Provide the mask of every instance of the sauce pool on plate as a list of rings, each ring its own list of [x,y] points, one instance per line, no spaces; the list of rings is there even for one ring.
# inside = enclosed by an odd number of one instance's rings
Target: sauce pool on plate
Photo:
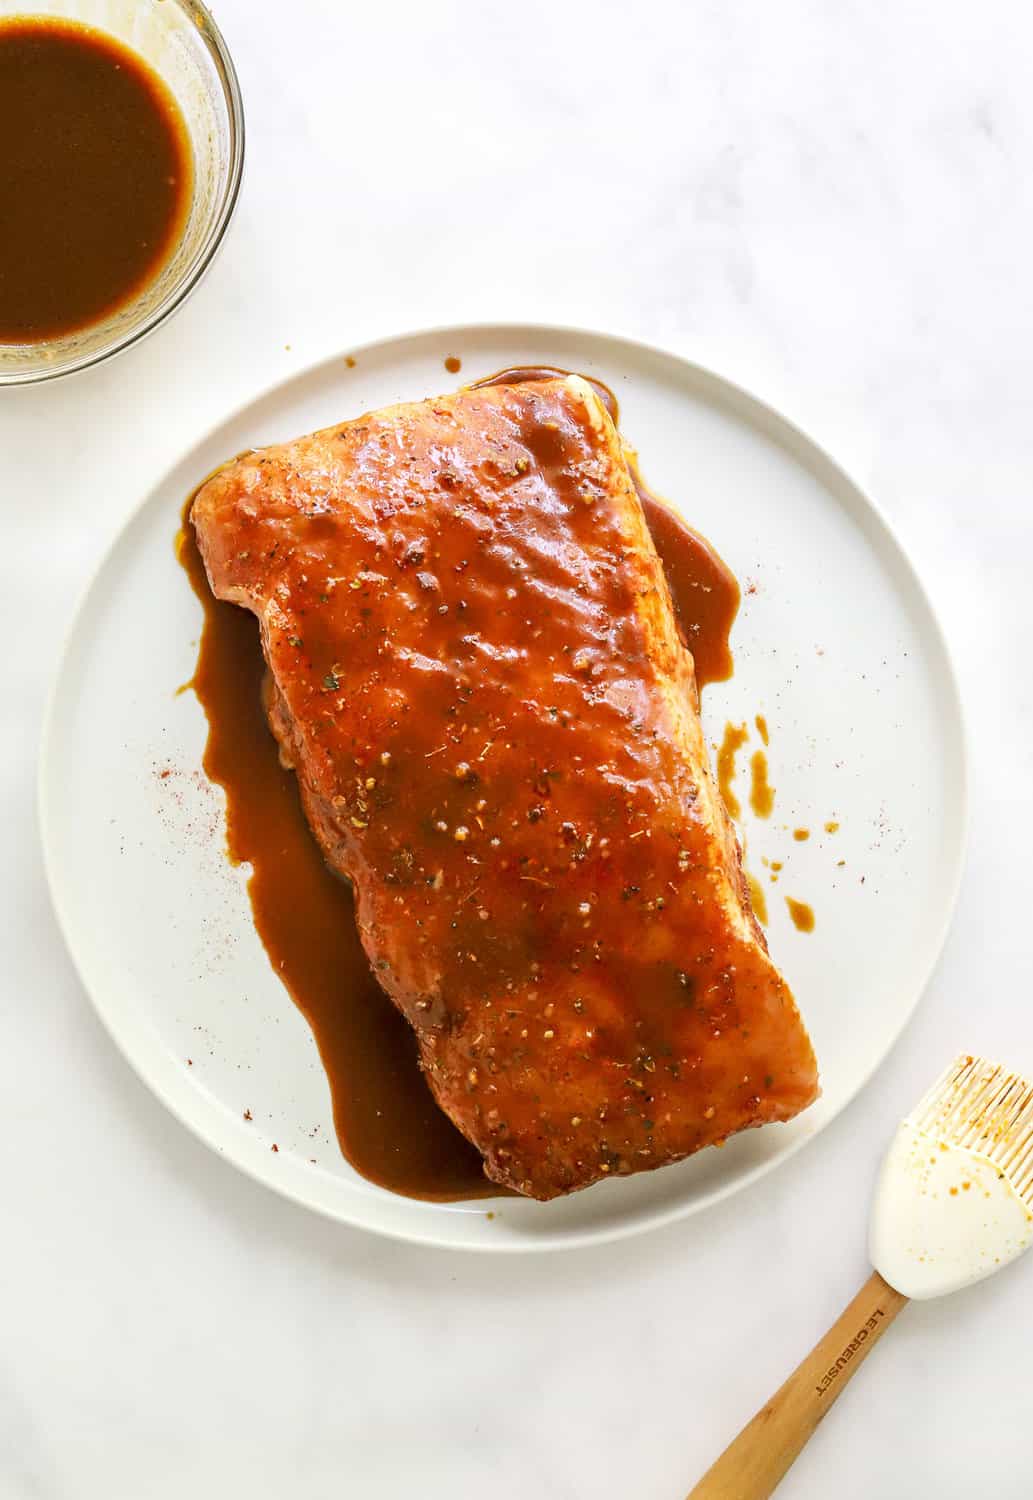
[[[750,805],[756,816],[765,819],[770,817],[774,806],[774,789],[769,782],[767,756],[763,750],[757,750],[751,758],[751,780]]]
[[[718,787],[727,812],[731,819],[736,820],[740,818],[742,810],[738,798],[731,787],[737,773],[736,756],[749,737],[745,724],[735,725],[729,722],[725,726],[722,741],[717,753],[717,775]]]
[[[790,917],[797,930],[808,933],[814,930],[815,920],[813,909],[808,904],[787,896],[786,903]]]
[[[141,58],[110,35],[80,24],[52,17],[20,16],[0,21],[0,321],[0,343],[33,343],[77,332],[128,305],[160,272],[182,234],[192,194],[193,173],[190,144],[179,108],[165,84]]]
[[[188,501],[177,553],[205,612],[193,687],[209,722],[204,770],[227,794],[227,843],[232,860],[252,864],[249,892],[255,924],[274,968],[312,1028],[331,1087],[336,1132],[343,1154],[362,1175],[381,1186],[410,1197],[446,1201],[503,1196],[506,1192],[483,1177],[480,1155],[437,1106],[418,1066],[415,1036],[374,979],[357,934],[350,888],[329,870],[304,818],[294,774],[283,768],[261,704],[265,664],[253,615],[213,597],[190,523]],[[636,485],[670,584],[679,621],[696,659],[699,685],[729,677],[733,663],[727,640],[739,602],[738,584],[714,550],[636,478]],[[548,378],[566,371],[513,368],[478,384]],[[592,380],[615,419],[617,404],[609,389]]]
[[[419,1069],[414,1034],[374,979],[357,934],[350,887],[330,872],[303,816],[294,773],[283,768],[261,704],[265,669],[255,618],[249,612],[213,598],[192,528],[185,519],[177,554],[205,611],[193,687],[210,724],[203,768],[227,793],[227,842],[231,859],[252,864],[249,892],[255,923],[272,965],[312,1028],[331,1087],[336,1131],[343,1153],[361,1174],[383,1186],[406,1195],[441,1201],[501,1194],[483,1177],[480,1155],[436,1105]]]

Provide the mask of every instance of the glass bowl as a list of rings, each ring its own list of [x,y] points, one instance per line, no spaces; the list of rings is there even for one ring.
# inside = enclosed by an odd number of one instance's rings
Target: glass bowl
[[[0,0],[0,23],[11,17],[52,16],[85,24],[114,37],[136,52],[162,78],[179,105],[193,155],[193,197],[180,239],[158,274],[131,300],[105,318],[73,332],[33,343],[0,343],[0,385],[29,383],[52,378],[95,364],[145,337],[184,302],[209,266],[226,232],[239,193],[244,157],[244,118],[239,84],[229,52],[208,10],[196,0]]]

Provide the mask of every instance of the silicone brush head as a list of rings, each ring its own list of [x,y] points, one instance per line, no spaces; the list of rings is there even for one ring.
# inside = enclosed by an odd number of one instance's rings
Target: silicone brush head
[[[884,1162],[876,1188],[870,1235],[871,1260],[884,1279],[906,1296],[920,1300],[953,1291],[988,1276],[1033,1244],[1033,1083],[981,1058],[965,1055],[953,1063],[900,1126]]]

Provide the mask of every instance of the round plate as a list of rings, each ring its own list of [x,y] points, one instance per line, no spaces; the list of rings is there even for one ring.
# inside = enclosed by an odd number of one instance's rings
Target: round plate
[[[449,329],[390,339],[321,365],[264,395],[216,428],[158,485],[117,538],[81,605],[53,694],[41,759],[41,825],[52,894],[67,941],[97,1011],[127,1058],[169,1108],[217,1151],[280,1193],[345,1222],[406,1239],[456,1247],[539,1250],[614,1238],[691,1213],[747,1185],[823,1129],[884,1059],[914,1008],[942,945],[959,882],[965,831],[964,741],[958,694],[941,632],[906,556],[872,503],[822,450],[790,423],[728,381],[672,355],[617,337],[561,329],[508,326]],[[193,694],[174,692],[193,672],[201,609],[172,553],[183,500],[218,463],[248,447],[288,439],[389,403],[421,398],[514,364],[553,364],[598,375],[619,394],[624,434],[639,449],[644,477],[717,546],[744,586],[732,681],[706,689],[703,720],[713,742],[729,720],[750,725],[753,740],[740,757],[739,792],[747,790],[748,753],[759,746],[754,717],[766,717],[775,812],[767,822],[745,816],[746,863],[766,889],[771,952],[791,983],[818,1052],[823,1098],[791,1124],[749,1132],[681,1164],[600,1185],[549,1205],[511,1199],[444,1206],[405,1199],[366,1183],[338,1153],[324,1074],[309,1029],[274,974],[252,924],[244,869],[232,869],[224,853],[223,795],[200,770],[207,725]],[[795,930],[785,896],[814,907],[814,932]],[[462,359],[461,377],[445,373],[445,356]]]

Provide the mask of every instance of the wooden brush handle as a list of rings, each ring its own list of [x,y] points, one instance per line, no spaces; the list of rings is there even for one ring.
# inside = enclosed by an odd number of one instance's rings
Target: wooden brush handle
[[[875,1272],[835,1323],[768,1402],[742,1430],[689,1495],[688,1500],[768,1500],[828,1410],[907,1301]]]

